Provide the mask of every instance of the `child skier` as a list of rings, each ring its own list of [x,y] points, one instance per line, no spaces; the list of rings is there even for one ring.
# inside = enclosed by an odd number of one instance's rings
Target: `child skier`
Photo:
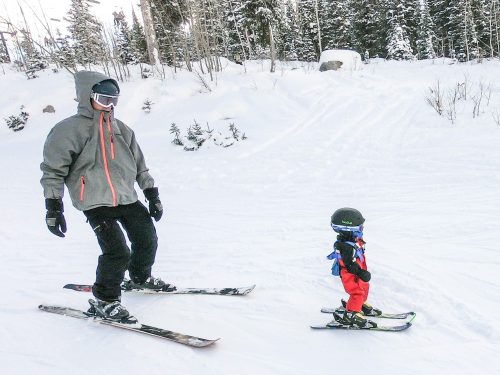
[[[334,261],[332,269],[332,274],[340,277],[345,290],[349,295],[349,299],[345,305],[343,314],[334,314],[335,321],[341,324],[348,325],[356,325],[363,328],[367,323],[365,316],[374,316],[382,314],[380,310],[375,309],[366,302],[368,297],[369,289],[369,283],[371,275],[367,268],[365,253],[365,242],[363,239],[363,224],[365,220],[362,215],[358,210],[351,208],[342,208],[335,211],[331,218],[331,226],[334,231],[338,233],[337,240],[334,244],[334,251],[327,257]]]

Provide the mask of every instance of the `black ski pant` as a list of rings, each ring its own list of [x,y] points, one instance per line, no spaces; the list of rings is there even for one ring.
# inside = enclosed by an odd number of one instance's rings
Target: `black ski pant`
[[[101,300],[110,301],[119,300],[121,295],[120,285],[123,280],[126,271],[128,268],[130,278],[137,283],[143,283],[151,274],[151,269],[154,264],[158,241],[155,227],[147,209],[141,202],[138,201],[132,204],[113,207],[100,207],[83,212],[96,235],[103,254],[99,256],[96,274],[96,280],[93,286],[93,295]],[[123,232],[118,223],[123,227],[131,244],[131,248],[129,249]]]

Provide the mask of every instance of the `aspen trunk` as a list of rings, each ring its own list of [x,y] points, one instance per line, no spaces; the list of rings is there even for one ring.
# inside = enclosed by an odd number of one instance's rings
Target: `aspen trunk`
[[[270,72],[275,72],[275,67],[276,53],[274,37],[272,27],[270,22],[269,25],[270,42],[271,56],[271,67]]]
[[[140,6],[144,24],[144,29],[146,38],[147,46],[149,61],[151,65],[160,64],[158,43],[157,42],[153,24],[153,20],[151,12],[150,4],[148,0],[140,0]]]

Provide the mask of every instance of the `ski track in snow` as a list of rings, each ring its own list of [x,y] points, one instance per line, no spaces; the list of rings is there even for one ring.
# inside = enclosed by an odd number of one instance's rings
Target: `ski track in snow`
[[[498,194],[498,152],[500,133],[486,113],[473,122],[465,109],[456,126],[437,116],[425,102],[425,91],[439,77],[450,86],[469,73],[471,81],[492,81],[495,95],[500,93],[496,79],[499,64],[494,61],[482,65],[378,62],[359,72],[284,71],[280,76],[266,73],[259,64],[249,64],[247,75],[232,67],[220,74],[211,94],[200,94],[191,76],[182,71],[175,80],[127,82],[116,116],[133,126],[166,206],[165,219],[156,225],[161,241],[153,274],[184,287],[258,286],[246,297],[124,295],[124,304],[145,324],[209,338],[222,337],[213,347],[197,350],[135,334],[37,311],[39,303],[85,308],[91,295],[61,289],[68,282],[92,283],[99,250],[87,223],[65,198],[68,237],[62,241],[46,231],[39,169],[44,138],[53,124],[73,112],[73,102],[50,117],[37,110],[49,100],[34,94],[44,89],[71,98],[72,82],[64,73],[48,74],[27,82],[20,74],[11,72],[0,78],[0,87],[12,93],[0,109],[2,118],[16,112],[22,97],[33,115],[26,129],[17,135],[0,128],[0,166],[11,175],[0,186],[3,225],[0,231],[2,258],[0,270],[9,284],[0,315],[5,322],[0,331],[0,361],[8,373],[73,374],[134,372],[186,374],[329,374],[333,371],[355,371],[396,374],[468,374],[480,372],[498,373],[500,366],[493,359],[500,340],[500,326],[492,313],[498,306],[500,258],[496,249],[496,223],[500,205]],[[330,331],[311,331],[308,325],[328,321],[329,316],[319,312],[322,306],[337,306],[344,295],[339,279],[329,275],[331,263],[326,258],[336,237],[329,227],[330,214],[342,205],[359,208],[366,218],[367,259],[372,276],[370,302],[388,312],[417,311],[414,326],[401,333]],[[218,127],[228,124],[217,119],[229,118],[250,138],[230,148],[185,152],[171,145],[168,131],[171,121],[185,127],[192,119]],[[138,112],[144,96],[150,95],[156,103],[149,115]]]

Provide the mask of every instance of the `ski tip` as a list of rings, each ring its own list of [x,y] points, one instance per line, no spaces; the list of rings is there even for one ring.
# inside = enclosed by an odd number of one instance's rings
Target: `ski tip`
[[[208,347],[214,344],[218,341],[220,340],[220,338],[212,339],[203,339],[197,338],[187,342],[185,344],[192,347],[197,348],[203,348]]]
[[[245,292],[243,293],[246,294],[247,294],[254,290],[256,286],[256,284],[252,284],[254,285],[249,286]]]

